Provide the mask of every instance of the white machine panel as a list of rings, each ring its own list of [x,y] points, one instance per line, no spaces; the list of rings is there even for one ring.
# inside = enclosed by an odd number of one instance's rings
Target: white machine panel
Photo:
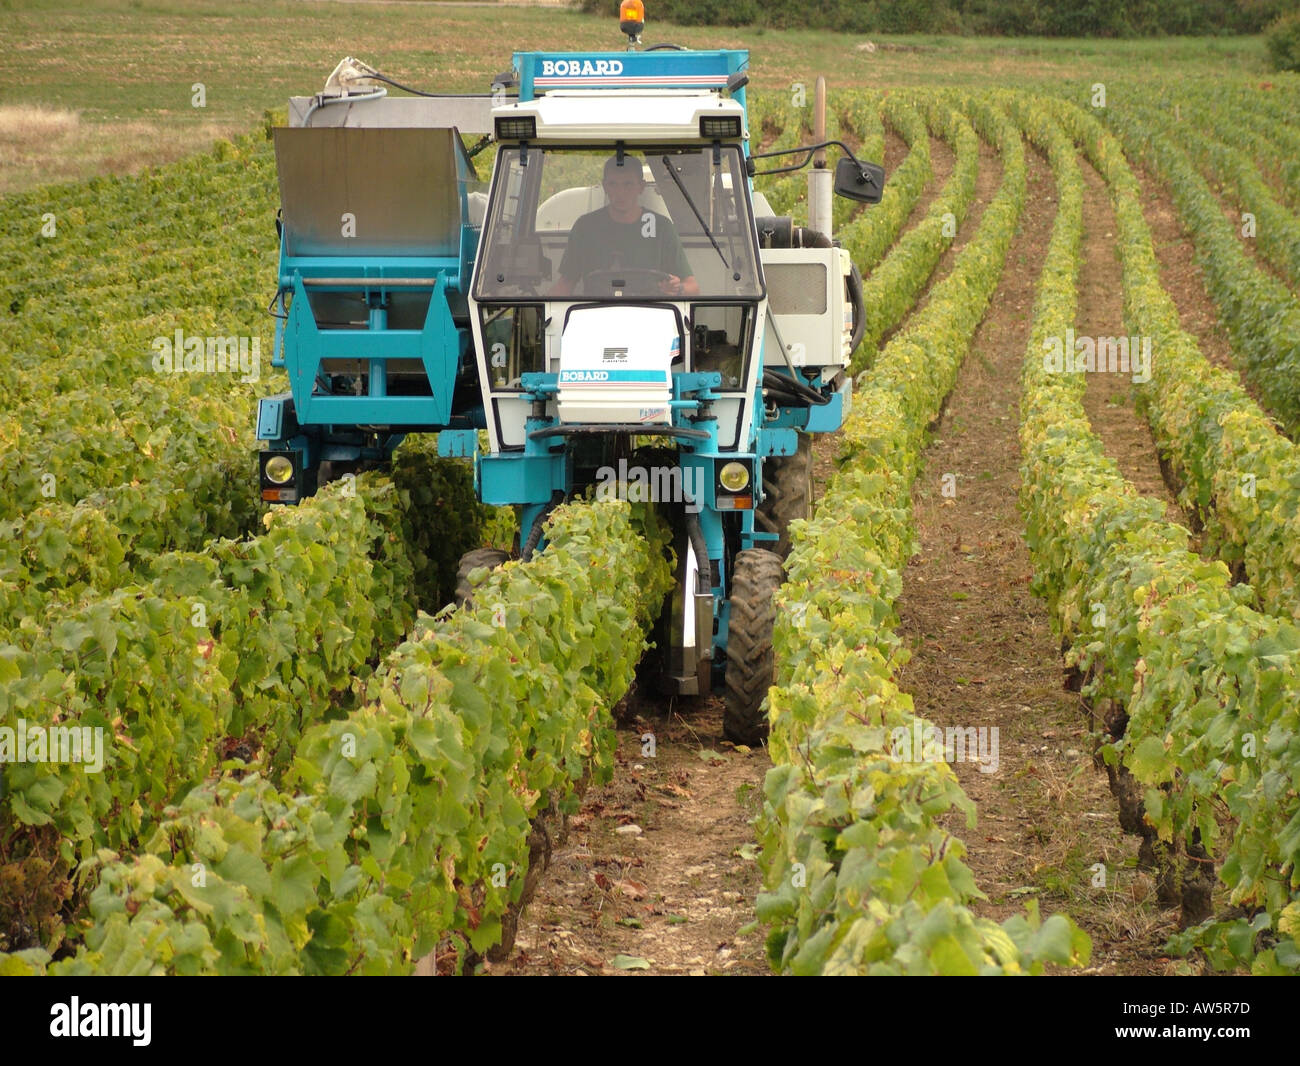
[[[791,361],[794,366],[846,366],[851,358],[852,306],[847,297],[845,280],[849,273],[851,260],[847,251],[839,248],[762,249],[761,256],[770,310]]]
[[[626,423],[671,424],[671,363],[681,355],[681,338],[676,314],[671,308],[604,306],[574,308],[570,313],[562,335],[558,387],[558,415],[562,423]]]

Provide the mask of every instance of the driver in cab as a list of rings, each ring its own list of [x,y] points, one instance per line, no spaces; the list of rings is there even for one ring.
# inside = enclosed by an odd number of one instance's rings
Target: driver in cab
[[[605,206],[578,218],[572,228],[551,295],[557,297],[571,296],[581,288],[583,296],[603,295],[583,279],[592,273],[613,274],[627,270],[629,286],[647,295],[655,292],[668,297],[688,298],[699,295],[699,286],[671,220],[664,215],[644,209],[639,200],[645,184],[640,160],[626,154],[621,161],[615,156],[605,161],[602,185],[607,201]]]

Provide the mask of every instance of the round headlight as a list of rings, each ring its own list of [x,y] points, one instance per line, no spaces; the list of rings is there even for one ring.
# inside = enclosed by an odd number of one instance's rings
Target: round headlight
[[[283,485],[292,479],[294,471],[294,464],[290,459],[284,456],[278,455],[270,458],[265,464],[264,471],[267,479],[276,484]]]
[[[724,465],[719,472],[719,481],[728,492],[737,492],[743,489],[749,484],[750,476],[748,468],[744,463],[732,461]]]

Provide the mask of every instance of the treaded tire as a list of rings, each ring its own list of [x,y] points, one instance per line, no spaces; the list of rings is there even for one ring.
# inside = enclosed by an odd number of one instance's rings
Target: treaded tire
[[[768,735],[768,723],[761,707],[774,678],[772,638],[775,615],[774,597],[784,578],[782,559],[772,551],[756,548],[742,551],[736,556],[731,589],[730,616],[726,649],[724,735],[734,743],[756,746]]]
[[[797,452],[790,456],[770,456],[763,460],[763,485],[765,497],[755,513],[755,528],[764,532],[776,533],[779,538],[772,549],[781,559],[787,558],[791,547],[789,528],[791,521],[810,518],[812,507],[812,436],[799,431]]]
[[[494,569],[510,559],[510,553],[500,549],[490,548],[479,548],[471,551],[462,556],[458,566],[455,590],[455,602],[458,607],[472,600],[473,587],[469,580],[470,573],[479,568]]]

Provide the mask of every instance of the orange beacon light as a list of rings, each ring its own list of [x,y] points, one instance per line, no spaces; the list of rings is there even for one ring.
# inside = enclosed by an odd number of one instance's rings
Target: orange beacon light
[[[631,38],[633,43],[637,43],[644,28],[644,5],[643,0],[622,0],[620,7],[620,29]]]

